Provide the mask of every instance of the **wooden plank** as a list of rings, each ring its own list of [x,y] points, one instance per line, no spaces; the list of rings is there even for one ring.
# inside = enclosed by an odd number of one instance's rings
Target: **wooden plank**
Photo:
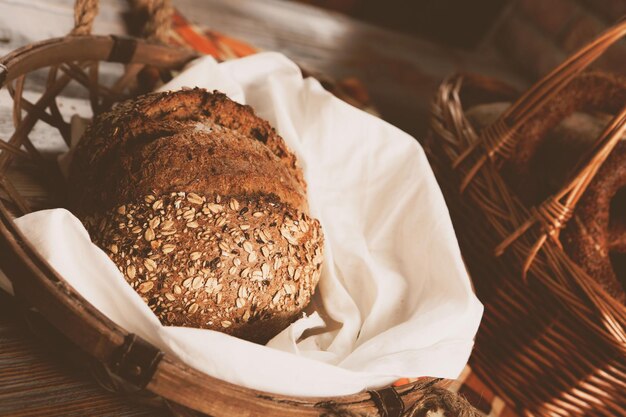
[[[66,341],[55,337],[54,340],[35,337],[28,329],[28,324],[19,317],[21,311],[12,298],[0,291],[0,416],[119,416],[123,417],[140,416],[170,416],[168,411],[134,403],[126,397],[107,392],[96,384],[83,362],[76,361],[75,349]]]
[[[365,84],[384,119],[417,136],[422,136],[426,129],[429,104],[439,82],[445,77],[459,71],[477,72],[502,79],[522,88],[527,83],[513,68],[495,57],[483,56],[446,48],[421,40],[351,19],[342,15],[301,4],[275,0],[256,1],[252,0],[229,1],[225,0],[178,0],[173,3],[192,22],[214,29],[263,49],[282,52],[310,72],[336,78],[356,77]],[[0,53],[32,41],[63,35],[71,28],[73,0],[24,0],[20,2],[0,0],[0,32],[10,40],[0,47]],[[100,8],[100,15],[96,20],[94,33],[123,33],[124,29],[119,16],[128,9],[125,0],[102,0]],[[33,21],[46,21],[46,25],[32,25]]]
[[[351,19],[346,16],[301,4],[275,0],[230,2],[223,0],[179,0],[174,3],[186,17],[193,22],[233,36],[263,49],[282,52],[305,69],[315,74],[322,74],[338,79],[354,76],[363,82],[384,119],[419,138],[426,132],[430,101],[442,79],[458,71],[475,72],[502,79],[521,89],[527,84],[526,80],[517,74],[516,70],[499,59],[451,49]]]

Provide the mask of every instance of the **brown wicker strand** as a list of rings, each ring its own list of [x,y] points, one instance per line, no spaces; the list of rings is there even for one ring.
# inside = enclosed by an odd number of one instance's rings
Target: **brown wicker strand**
[[[9,152],[14,155],[25,159],[28,160],[30,159],[30,155],[27,152],[20,148],[2,139],[0,139],[0,148],[5,151]]]
[[[95,101],[100,96],[117,101],[120,97],[113,94],[109,88],[98,84],[95,75],[97,76],[97,72],[93,73],[93,63],[86,63],[86,65],[89,69],[90,74],[86,73],[81,67],[74,63],[67,63],[67,64],[60,66],[61,71],[68,75],[88,89],[90,93],[90,100],[94,111],[99,108]]]
[[[14,113],[16,112],[20,113],[20,122],[17,121],[18,117],[15,117],[14,123],[16,123],[16,127],[21,121],[21,110],[23,109],[30,113],[32,112],[36,112],[38,118],[51,126],[58,128],[62,125],[63,121],[57,106],[57,114],[49,114],[36,106],[30,101],[24,98],[19,92],[22,88],[19,89],[15,88],[9,83],[7,86],[9,93],[15,102],[19,101],[19,106],[14,106]],[[53,108],[52,104],[56,104],[56,101],[53,101],[50,107]],[[23,80],[22,76],[17,80]],[[23,85],[23,82],[19,84]]]
[[[119,78],[111,88],[111,92],[116,96],[120,96],[127,87],[136,80],[133,79],[146,67],[142,64],[128,64],[125,71]]]
[[[16,127],[21,123],[22,117],[22,98],[25,80],[25,76],[17,78],[15,82],[15,87],[11,89],[12,94],[14,102],[13,103],[13,117],[14,127]]]
[[[513,153],[517,139],[515,131],[508,127],[503,119],[499,119],[494,123],[481,131],[477,142],[482,144],[485,152],[466,174],[460,186],[460,191],[464,192],[468,185],[487,160],[494,162],[498,156],[508,159]],[[453,167],[457,168],[467,157],[472,152],[472,148],[469,148],[459,156],[453,163]]]
[[[50,113],[55,122],[53,125],[58,129],[63,138],[65,142],[68,146],[71,144],[70,127],[69,123],[65,122],[59,108],[55,96],[52,100],[49,105]],[[54,66],[49,69],[46,85],[47,88],[54,84],[57,77],[58,71],[58,66]]]
[[[88,84],[89,94],[91,107],[94,114],[100,114],[100,95],[99,93],[102,89],[98,82],[99,76],[99,62],[91,62],[88,68],[87,80]]]
[[[13,202],[16,206],[17,210],[22,214],[26,214],[32,211],[28,203],[14,186],[9,179],[4,177],[0,177],[0,188],[4,189]]]
[[[17,128],[7,143],[18,148],[23,145],[29,149],[34,148],[32,144],[26,137],[39,119],[35,116],[39,113],[35,112],[33,113],[28,113]],[[47,87],[46,90],[35,104],[36,108],[42,109],[46,107],[66,85],[70,82],[71,78],[67,76],[59,78],[54,84]],[[3,176],[0,179],[3,187],[17,208],[24,214],[30,212],[30,207],[21,197],[7,178]],[[14,153],[4,152],[0,154],[0,173],[5,172],[6,168],[12,161],[15,156]]]

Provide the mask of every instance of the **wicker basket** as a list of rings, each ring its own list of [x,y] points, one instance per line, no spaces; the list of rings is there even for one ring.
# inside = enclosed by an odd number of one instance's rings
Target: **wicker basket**
[[[559,232],[570,218],[575,205],[603,162],[626,130],[626,106],[616,115],[595,144],[593,153],[583,157],[575,174],[559,192],[536,207],[526,207],[505,182],[500,173],[503,162],[515,152],[517,141],[525,139],[515,132],[539,112],[550,112],[550,102],[569,82],[626,33],[626,22],[621,22],[584,47],[519,97],[509,88],[495,81],[475,76],[457,75],[447,80],[441,85],[432,105],[431,131],[427,143],[427,151],[449,206],[462,251],[475,284],[478,295],[486,308],[471,364],[478,375],[489,383],[496,393],[527,416],[626,416],[626,307],[612,297],[565,254],[558,241]],[[464,112],[481,101],[485,103],[500,101],[514,102],[494,123],[480,130],[469,122]]]
[[[8,141],[0,141],[0,265],[13,284],[16,296],[25,307],[33,309],[92,359],[100,382],[108,389],[123,390],[132,396],[145,398],[146,394],[168,404],[175,415],[250,416],[421,416],[434,409],[443,409],[451,416],[473,416],[478,415],[465,400],[439,386],[439,378],[424,378],[409,384],[347,396],[328,398],[300,398],[263,393],[227,383],[194,370],[113,323],[82,298],[44,261],[16,227],[14,217],[39,209],[63,206],[65,184],[53,157],[38,149],[28,137],[36,123],[43,122],[57,129],[60,136],[69,144],[70,126],[62,116],[55,98],[71,84],[75,97],[77,88],[82,88],[85,100],[90,102],[94,113],[103,112],[116,102],[140,93],[147,82],[170,79],[173,73],[198,55],[187,50],[172,48],[156,42],[112,36],[89,36],[97,6],[96,0],[78,0],[75,9],[76,27],[69,36],[25,46],[0,59],[0,85],[8,89],[13,99],[14,132]],[[151,0],[147,8],[149,37],[157,40],[164,37],[164,25],[170,24],[169,2]],[[26,77],[34,73],[40,77],[43,71],[47,77],[46,88],[36,102],[23,96]],[[123,68],[118,79],[106,86],[99,79],[99,66],[117,63]]]

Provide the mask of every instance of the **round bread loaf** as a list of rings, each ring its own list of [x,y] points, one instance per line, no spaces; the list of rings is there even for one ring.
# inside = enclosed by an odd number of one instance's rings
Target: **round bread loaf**
[[[94,242],[106,251],[132,286],[144,299],[164,324],[217,330],[258,343],[265,343],[299,316],[313,294],[319,278],[322,260],[323,238],[319,222],[309,216],[303,176],[294,156],[267,122],[255,116],[251,108],[237,104],[220,93],[194,89],[175,92],[150,94],[120,104],[111,111],[96,117],[75,150],[70,171],[69,207],[83,221]]]
[[[567,252],[589,275],[593,277],[604,287],[606,291],[623,304],[626,304],[626,270],[624,265],[626,252],[626,228],[624,227],[625,213],[614,210],[618,207],[624,207],[624,201],[618,201],[620,192],[624,192],[626,185],[626,141],[620,141],[605,162],[604,162],[584,193],[575,210],[576,214],[568,224],[564,231],[561,239]]]

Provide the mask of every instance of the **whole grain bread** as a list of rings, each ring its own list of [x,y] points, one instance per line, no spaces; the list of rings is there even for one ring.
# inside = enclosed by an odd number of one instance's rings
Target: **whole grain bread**
[[[70,207],[86,226],[94,242],[106,251],[128,281],[144,299],[164,324],[214,329],[259,343],[266,342],[300,315],[312,296],[319,278],[322,260],[323,238],[319,222],[309,215],[302,172],[297,165],[295,157],[268,123],[255,116],[251,108],[237,104],[220,93],[195,90],[152,94],[116,106],[111,112],[96,117],[75,151],[70,172]]]
[[[216,130],[263,145],[263,153],[271,152],[283,168],[278,173],[268,169],[265,174],[269,183],[275,174],[283,175],[282,182],[290,182],[305,201],[306,185],[294,154],[288,149],[284,141],[266,121],[256,116],[251,107],[238,104],[221,93],[197,88],[173,92],[149,94],[120,103],[111,111],[100,115],[89,127],[76,148],[70,171],[70,207],[90,211],[113,204],[101,182],[110,175],[119,173],[112,168],[112,164],[121,164],[120,159],[135,152],[137,148],[143,149],[160,138],[167,137],[192,127],[205,132]],[[205,162],[213,162],[213,169],[219,162],[220,157],[210,158],[215,147],[208,147],[205,152],[195,149],[185,155],[193,165],[200,159]],[[135,166],[127,167],[124,175],[136,170],[139,162],[135,161]],[[177,181],[189,180],[189,175],[183,174]],[[215,179],[197,179],[207,184]],[[238,149],[230,149],[230,155],[236,154]],[[163,176],[173,178],[165,169]],[[284,177],[285,171],[291,175],[290,179]],[[246,152],[242,150],[241,154],[245,156]]]

